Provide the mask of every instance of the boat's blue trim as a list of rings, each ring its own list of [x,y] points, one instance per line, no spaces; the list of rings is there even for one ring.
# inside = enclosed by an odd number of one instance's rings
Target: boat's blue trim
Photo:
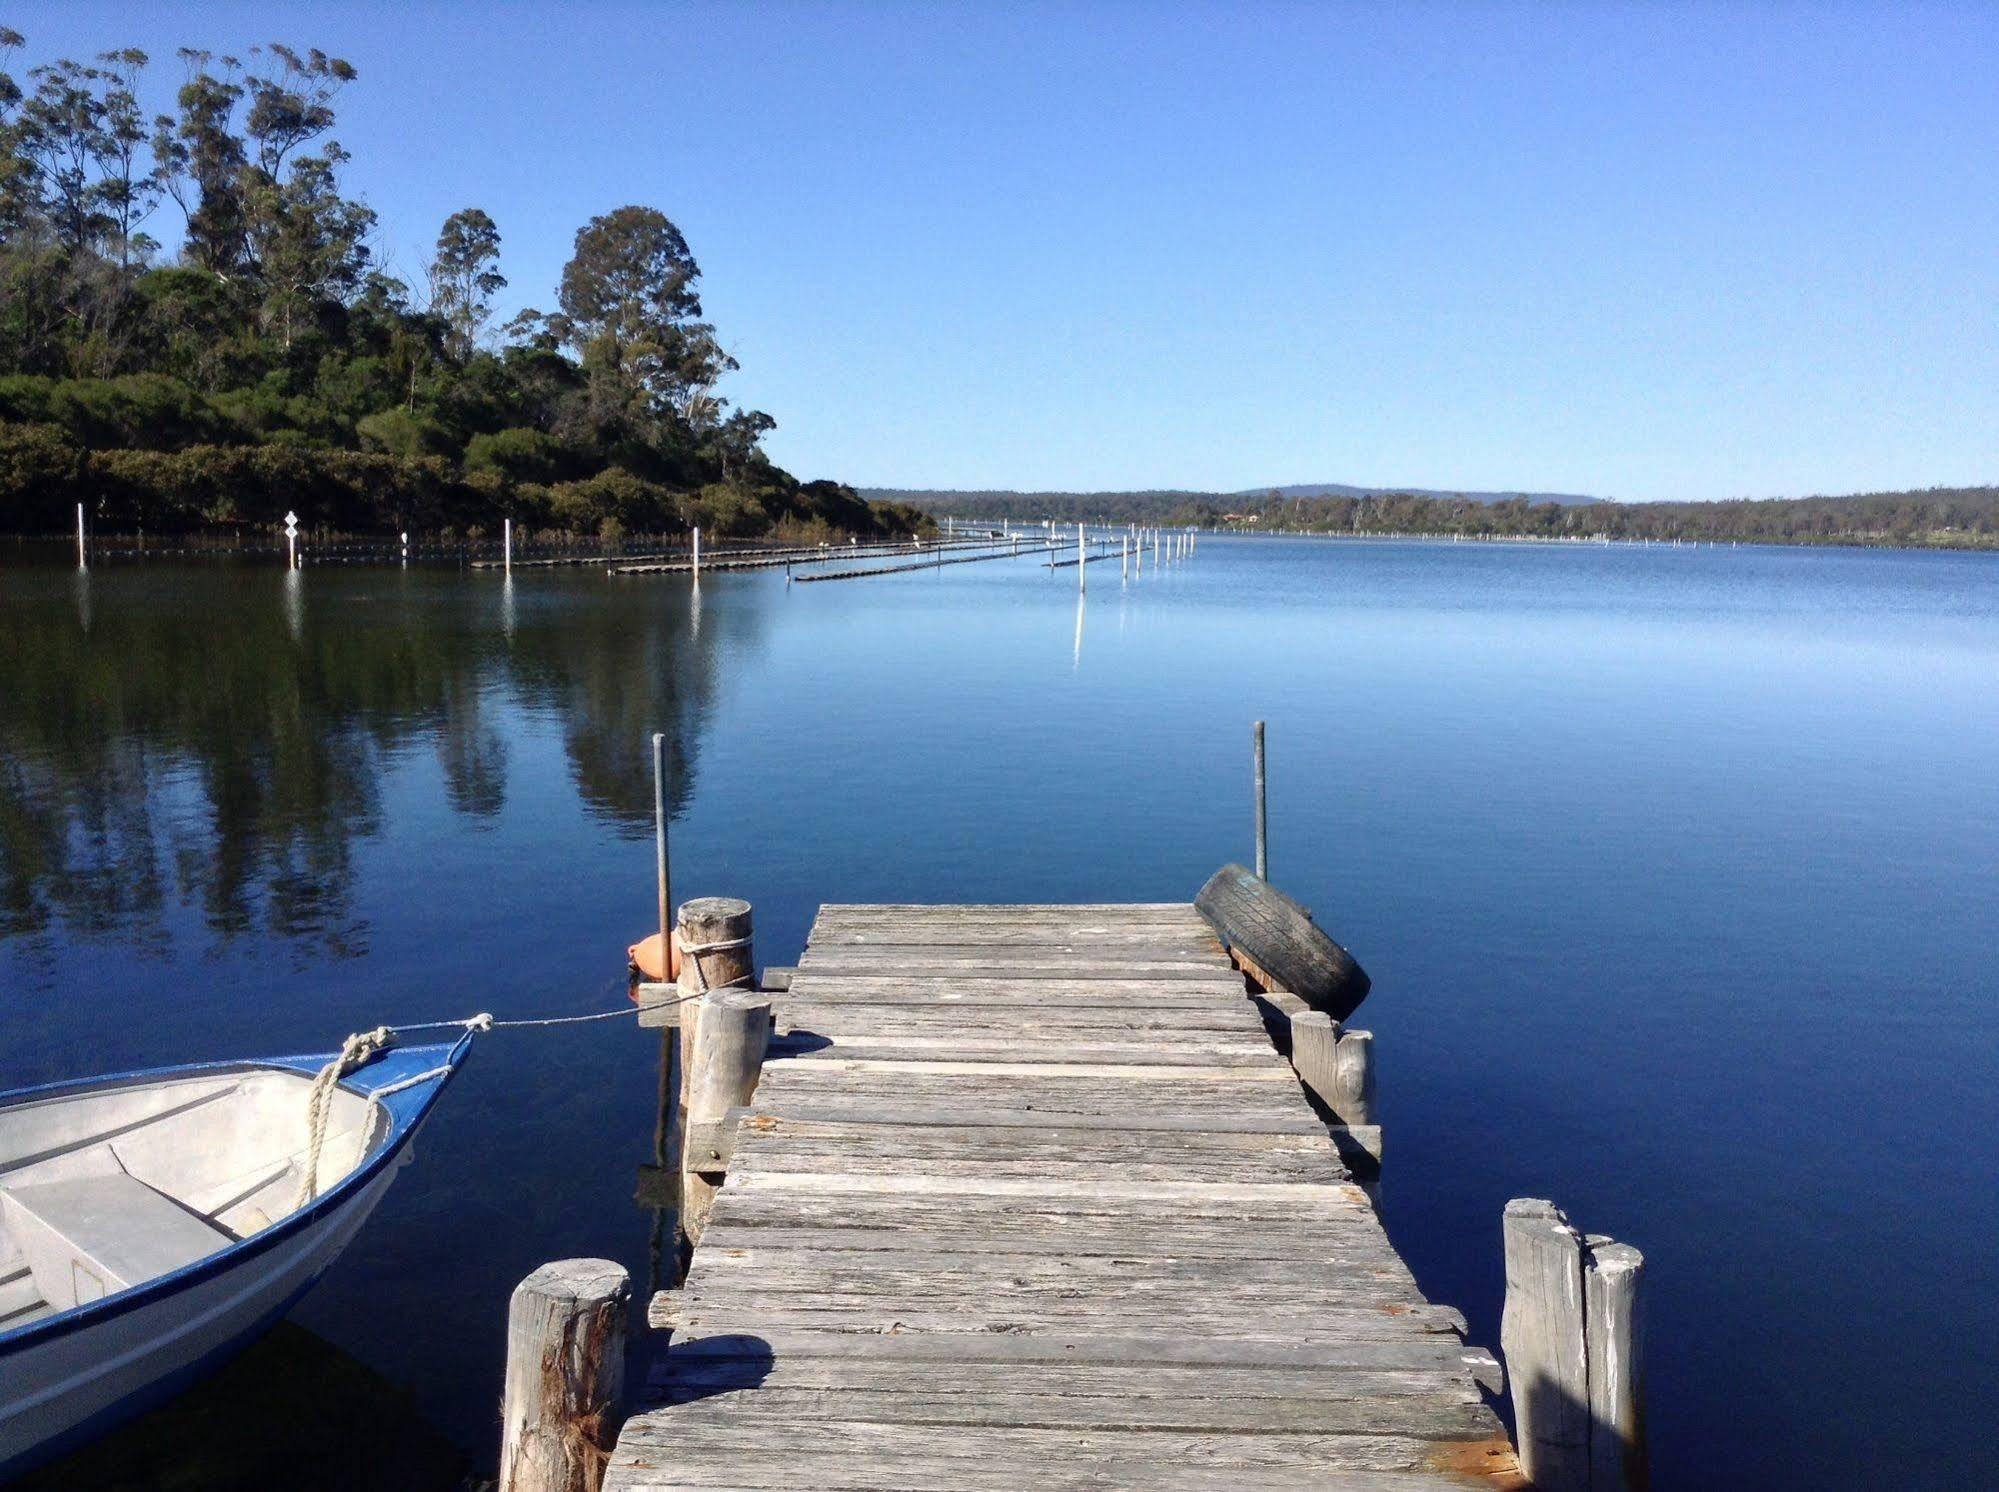
[[[341,1082],[340,1086],[366,1099],[378,1089],[438,1067],[443,1069],[434,1079],[376,1100],[390,1116],[391,1130],[384,1142],[349,1174],[306,1205],[258,1233],[143,1284],[0,1334],[0,1363],[15,1352],[115,1318],[211,1278],[290,1239],[340,1207],[396,1160],[470,1049],[470,1032],[451,1043],[393,1049]],[[0,1108],[75,1092],[98,1091],[137,1083],[232,1071],[249,1072],[278,1068],[307,1073],[319,1072],[336,1053],[262,1060],[194,1064],[30,1087],[0,1094]]]

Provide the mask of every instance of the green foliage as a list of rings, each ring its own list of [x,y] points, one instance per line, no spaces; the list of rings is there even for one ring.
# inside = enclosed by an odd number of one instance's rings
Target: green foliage
[[[439,233],[423,310],[373,254],[374,213],[347,192],[348,155],[334,137],[336,97],[357,75],[345,60],[273,44],[239,59],[183,50],[185,78],[147,136],[140,98],[146,55],[131,50],[30,68],[25,89],[0,70],[0,531],[65,533],[75,501],[92,505],[100,528],[267,524],[291,506],[312,524],[350,531],[494,527],[502,515],[579,534],[674,531],[698,521],[725,535],[751,535],[798,523],[869,535],[925,521],[910,509],[873,508],[836,483],[801,485],[762,456],[769,416],[728,407],[714,386],[734,365],[701,315],[698,265],[677,226],[652,207],[617,207],[580,229],[554,314],[522,313],[495,347],[485,335],[500,274],[500,228],[477,206],[452,213]],[[163,265],[141,224],[163,203],[181,219],[178,258]],[[0,27],[0,69],[20,39]]]
[[[397,408],[370,414],[357,421],[355,428],[362,449],[407,458],[451,454],[456,444],[448,431],[436,421],[405,409]]]
[[[472,436],[465,446],[464,463],[467,472],[490,472],[506,480],[546,484],[569,474],[576,462],[560,441],[538,430],[516,427]]]
[[[172,448],[215,439],[227,432],[227,421],[201,395],[175,380],[157,374],[135,374],[112,379],[59,380],[31,375],[0,376],[0,419],[59,425],[76,444],[87,448],[129,446]]]
[[[412,459],[373,453],[293,449],[268,443],[260,446],[198,446],[179,451],[124,450],[93,452],[85,460],[83,478],[98,494],[99,527],[158,530],[219,527],[275,528],[286,509],[296,509],[303,527],[355,533],[389,526],[435,530],[450,528],[470,517],[473,497],[447,462],[435,457]]]
[[[585,480],[557,484],[549,489],[549,514],[558,526],[575,533],[601,533],[607,521],[616,522],[621,532],[658,532],[683,526],[674,495],[667,488],[614,467]]]
[[[48,423],[8,423],[0,423],[0,491],[8,492],[26,519],[24,526],[47,533],[64,528],[65,513],[72,511],[83,470],[83,454],[64,428]]]

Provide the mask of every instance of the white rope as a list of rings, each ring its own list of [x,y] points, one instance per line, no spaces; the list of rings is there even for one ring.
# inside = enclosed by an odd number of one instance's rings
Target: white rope
[[[691,956],[693,960],[693,967],[700,982],[702,994],[712,993],[720,990],[742,985],[752,977],[749,971],[719,986],[711,986],[701,961],[703,955],[748,946],[752,939],[746,936],[698,945],[682,945],[681,950],[684,960]]]
[[[317,1180],[333,1095],[341,1079],[392,1046],[400,1033],[457,1028],[469,1036],[497,1030],[554,1027],[630,1017],[699,1000],[709,994],[744,984],[752,977],[748,972],[719,986],[710,986],[700,960],[703,955],[748,946],[752,939],[745,937],[681,947],[683,957],[691,956],[703,989],[697,993],[580,1015],[502,1020],[483,1012],[464,1019],[383,1026],[346,1037],[339,1054],[316,1074],[308,1098],[308,1153],[292,1210],[304,1207],[317,1193]],[[448,1065],[436,1067],[373,1090],[371,1096],[378,1099],[413,1088],[450,1072]]]
[[[449,1064],[429,1069],[397,1082],[376,1088],[371,1091],[371,1098],[379,1099],[420,1085],[433,1079],[446,1075],[453,1070]]]
[[[293,1210],[297,1211],[312,1200],[317,1191],[317,1180],[333,1093],[340,1078],[391,1045],[394,1033],[388,1026],[347,1036],[339,1054],[314,1077],[308,1100],[308,1146],[304,1169],[293,1201]]]

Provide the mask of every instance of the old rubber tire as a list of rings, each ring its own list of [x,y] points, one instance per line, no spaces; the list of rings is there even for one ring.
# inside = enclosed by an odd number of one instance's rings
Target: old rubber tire
[[[1282,987],[1339,1021],[1345,1021],[1366,997],[1371,980],[1347,951],[1318,927],[1304,908],[1241,865],[1229,864],[1218,870],[1197,895],[1194,905],[1232,951],[1239,951]]]

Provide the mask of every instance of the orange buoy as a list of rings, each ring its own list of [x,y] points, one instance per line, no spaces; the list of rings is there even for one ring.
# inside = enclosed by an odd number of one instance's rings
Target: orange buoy
[[[663,968],[661,956],[661,935],[655,932],[628,948],[628,957],[643,979],[653,982],[667,982],[678,980],[681,964],[681,952],[677,932],[671,936],[668,960]]]

